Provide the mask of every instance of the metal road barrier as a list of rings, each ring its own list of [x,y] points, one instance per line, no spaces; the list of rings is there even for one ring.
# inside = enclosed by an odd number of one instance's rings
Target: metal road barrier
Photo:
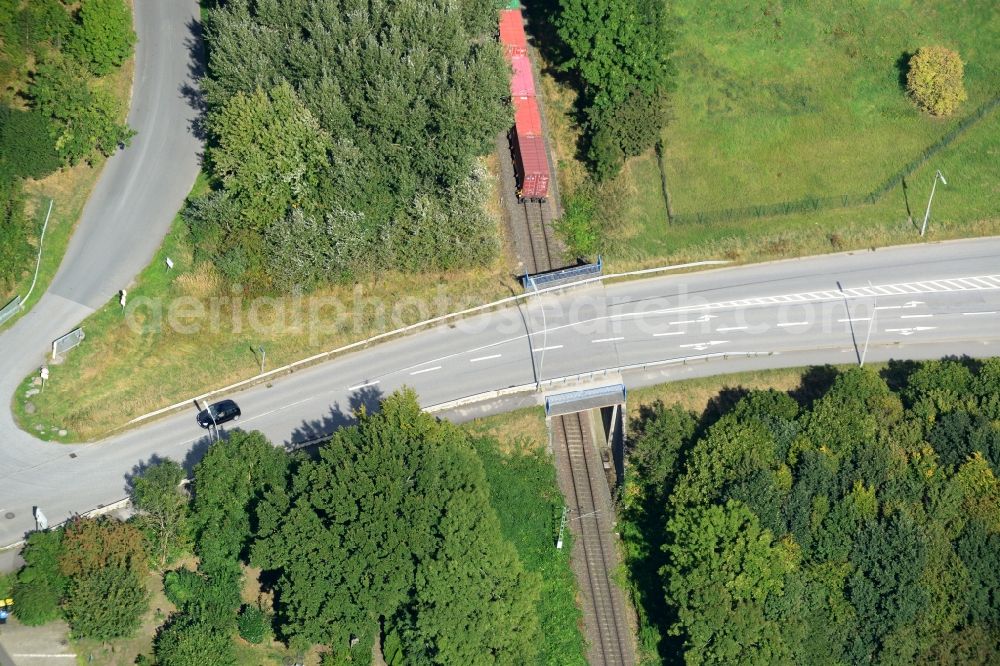
[[[612,385],[571,391],[549,395],[545,400],[545,408],[546,416],[557,416],[584,410],[611,406],[624,403],[626,399],[626,388],[624,384],[618,383]]]
[[[597,264],[585,264],[539,274],[526,274],[521,280],[524,288],[533,291],[542,288],[574,283],[582,279],[591,278],[601,275],[603,265],[602,258],[598,257]]]
[[[20,310],[22,302],[22,298],[18,295],[0,310],[0,324],[4,323]]]
[[[79,344],[84,340],[85,336],[84,332],[82,328],[78,328],[59,338],[53,342],[52,349],[52,357],[55,358],[63,354]]]

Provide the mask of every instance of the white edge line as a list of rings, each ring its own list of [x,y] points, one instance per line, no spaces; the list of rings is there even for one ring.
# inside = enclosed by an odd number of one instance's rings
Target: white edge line
[[[964,316],[970,316],[989,315],[993,315],[997,314],[997,311],[980,311],[978,312],[966,312],[960,313]]]

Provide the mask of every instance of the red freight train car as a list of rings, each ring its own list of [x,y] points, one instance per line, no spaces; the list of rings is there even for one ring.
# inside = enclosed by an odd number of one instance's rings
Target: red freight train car
[[[501,10],[500,15],[500,42],[508,59],[513,56],[525,56],[527,52],[526,45],[526,38],[523,27],[522,15],[520,10]]]
[[[515,110],[515,125],[510,134],[516,179],[518,198],[543,202],[547,196],[550,177],[539,110],[535,97],[536,93],[530,61],[527,56],[527,47],[522,15],[520,9],[505,9],[500,12],[500,41],[506,57],[512,68],[511,95]],[[516,0],[510,6],[517,7]]]
[[[513,72],[511,80],[511,94],[513,98],[522,97],[536,97],[535,88],[532,69],[530,61],[527,56],[514,56],[510,59]]]
[[[515,125],[511,134],[518,198],[533,201],[544,201],[547,197],[550,178],[544,138],[541,128],[540,116],[536,99],[532,97],[514,98],[515,114]]]

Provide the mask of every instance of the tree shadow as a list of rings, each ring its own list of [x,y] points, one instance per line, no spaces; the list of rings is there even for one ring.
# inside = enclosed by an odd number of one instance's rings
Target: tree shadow
[[[789,391],[788,394],[799,404],[802,409],[811,409],[815,401],[823,397],[830,389],[840,373],[838,369],[830,365],[810,366],[803,375],[798,387]]]
[[[880,371],[879,375],[893,392],[898,392],[905,388],[909,383],[910,376],[921,367],[922,363],[918,361],[893,359],[888,362],[887,366]]]
[[[338,401],[329,406],[327,415],[311,420],[303,420],[299,426],[293,430],[283,444],[286,450],[295,450],[317,444],[327,439],[340,428],[356,425],[360,413],[375,413],[379,410],[384,394],[377,386],[368,386],[357,390],[349,397],[347,407],[342,407]]]
[[[132,497],[135,489],[134,481],[151,468],[167,460],[167,458],[154,453],[148,460],[139,462],[132,467],[131,471],[125,474],[125,484],[124,489],[129,497]]]
[[[204,30],[200,21],[192,20],[187,25],[189,34],[184,43],[189,56],[188,69],[188,80],[181,85],[179,93],[187,100],[189,105],[196,113],[194,117],[189,124],[189,128],[193,135],[203,142],[207,139],[207,128],[206,124],[207,104],[199,82],[206,76],[207,68],[207,59],[204,41]],[[199,157],[204,158],[203,152]]]
[[[914,54],[908,51],[904,51],[896,60],[894,66],[897,71],[898,76],[897,81],[901,90],[906,91],[907,89],[907,78],[910,68],[910,60]]]
[[[750,390],[741,386],[736,387],[725,387],[715,396],[709,400],[699,420],[696,439],[704,433],[722,417],[731,410],[744,398],[749,395]]]
[[[914,227],[915,230],[919,230],[919,226],[914,219],[908,196],[908,191],[909,187],[905,177],[901,179],[901,189],[907,214],[907,220],[910,225]]]

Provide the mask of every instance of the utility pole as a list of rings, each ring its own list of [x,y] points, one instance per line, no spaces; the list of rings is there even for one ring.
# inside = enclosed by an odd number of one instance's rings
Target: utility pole
[[[556,546],[557,549],[562,549],[564,542],[564,531],[567,523],[567,519],[569,508],[564,506],[560,523],[559,531]]]
[[[931,205],[935,193],[937,181],[940,180],[944,186],[948,184],[940,170],[937,170],[935,174],[930,195],[920,233],[922,238],[925,234],[930,215]]]
[[[874,297],[872,315],[869,321],[869,325],[864,346],[860,360],[859,367],[863,367],[864,365],[870,338],[877,314],[877,292],[874,292]],[[871,282],[869,279],[869,287],[872,287]]]

